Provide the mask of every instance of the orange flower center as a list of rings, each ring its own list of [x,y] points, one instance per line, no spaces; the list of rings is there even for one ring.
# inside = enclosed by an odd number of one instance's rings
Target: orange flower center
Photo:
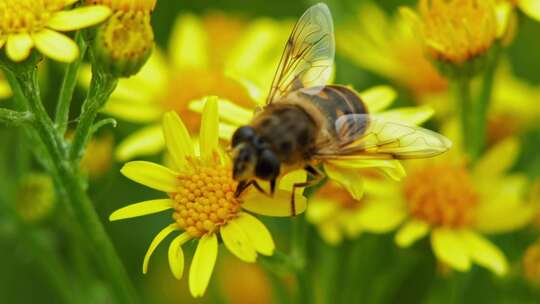
[[[178,192],[171,195],[175,202],[173,217],[179,227],[187,232],[194,237],[200,237],[205,234],[213,232],[221,226],[225,225],[231,220],[237,217],[241,207],[241,202],[233,196],[237,183],[231,177],[231,170],[230,166],[217,165],[213,166],[208,166],[198,165],[193,167],[193,171],[178,177],[179,182]]]
[[[51,17],[53,13],[62,10],[65,5],[65,1],[61,0],[4,0],[0,2],[0,36],[12,34],[37,32],[43,29]]]
[[[190,131],[197,132],[199,128],[200,116],[194,113],[188,109],[189,102],[211,95],[230,100],[241,106],[247,107],[251,107],[253,103],[245,87],[236,81],[224,76],[220,71],[204,70],[185,70],[172,77],[168,86],[169,90],[162,102],[165,111],[175,110],[182,118],[187,127]]]
[[[486,52],[492,45],[496,37],[497,22],[495,12],[494,2],[491,0],[422,0],[420,3],[420,12],[423,23],[422,30],[428,52],[436,59],[448,61],[455,63],[462,63],[470,59]]]
[[[471,179],[466,169],[463,165],[441,164],[436,165],[429,165],[411,174],[405,182],[404,189],[405,196],[411,215],[434,226],[443,226],[455,228],[466,226],[473,220],[474,208],[477,204],[478,196],[474,189]]]
[[[525,277],[532,283],[540,287],[540,242],[536,242],[536,243],[528,247],[522,259],[524,273]]]

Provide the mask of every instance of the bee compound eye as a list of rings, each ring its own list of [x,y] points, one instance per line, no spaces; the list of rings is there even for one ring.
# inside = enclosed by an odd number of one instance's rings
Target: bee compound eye
[[[233,147],[237,146],[239,143],[251,141],[256,135],[255,131],[252,127],[248,126],[244,126],[239,128],[234,132],[234,133],[232,137],[231,143]]]
[[[266,180],[270,180],[274,179],[279,175],[280,171],[280,162],[276,155],[270,149],[265,149],[260,153],[256,167],[255,172],[256,176],[262,179]]]

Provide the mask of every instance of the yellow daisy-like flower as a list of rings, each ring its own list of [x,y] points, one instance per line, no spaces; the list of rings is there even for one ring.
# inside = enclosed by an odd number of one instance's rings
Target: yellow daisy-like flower
[[[407,219],[396,235],[395,240],[399,246],[407,247],[417,240],[429,234],[434,254],[438,259],[459,271],[468,271],[473,263],[487,268],[499,275],[504,275],[508,269],[507,261],[503,253],[482,234],[501,233],[516,230],[529,223],[537,208],[532,204],[526,202],[524,198],[527,181],[526,177],[518,174],[507,175],[506,172],[514,162],[518,153],[518,143],[516,139],[510,138],[500,143],[487,152],[475,165],[471,170],[467,168],[459,148],[454,145],[453,152],[444,157],[423,161],[412,166],[402,188],[402,207],[395,210],[395,212],[405,212]]]
[[[174,231],[184,231],[171,242],[169,248],[169,262],[172,273],[178,280],[182,277],[184,265],[184,256],[181,246],[191,240],[199,240],[191,265],[189,277],[189,286],[191,294],[195,297],[202,296],[206,289],[216,261],[218,249],[218,235],[228,249],[241,260],[254,263],[258,254],[271,255],[274,250],[274,242],[267,228],[255,217],[244,210],[272,216],[290,216],[290,192],[282,189],[289,189],[293,183],[306,178],[302,171],[292,173],[280,180],[279,189],[272,198],[253,190],[237,198],[234,194],[237,183],[232,178],[231,164],[229,159],[221,153],[218,144],[218,107],[216,98],[210,98],[205,106],[199,137],[199,153],[195,152],[194,145],[186,127],[177,114],[172,111],[165,114],[163,118],[163,135],[174,166],[169,168],[145,161],[135,161],[125,164],[121,171],[127,177],[151,188],[165,192],[169,198],[146,201],[127,206],[110,214],[110,221],[141,216],[171,209],[173,222],[158,233],[150,245],[143,262],[143,273],[147,272],[149,260],[153,252],[161,241]],[[301,212],[306,209],[306,199],[300,193],[296,198]]]
[[[405,172],[400,162],[393,159],[389,160],[365,159],[360,157],[353,159],[346,159],[326,160],[322,162],[324,170],[329,178],[334,180],[344,186],[356,198],[360,198],[363,192],[362,177],[358,169],[369,168],[374,168],[381,171],[387,176],[395,180],[400,180],[405,176]],[[400,108],[384,111],[395,99],[397,95],[393,88],[386,86],[377,86],[358,93],[368,110],[368,113],[375,114],[379,117],[395,121],[400,121],[412,125],[416,125],[423,122],[433,115],[433,110],[428,106]],[[220,99],[221,110],[219,114],[221,119],[219,132],[220,136],[223,140],[229,141],[236,128],[249,124],[253,116],[254,110],[263,105],[263,100],[253,104],[250,108],[245,108],[225,99]],[[193,111],[201,112],[204,104],[203,99],[190,103],[190,107]]]
[[[338,28],[338,34],[336,40],[338,50],[360,67],[393,80],[407,88],[418,97],[445,92],[448,85],[446,80],[425,56],[421,41],[411,32],[409,21],[400,14],[390,18],[376,5],[372,3],[364,3],[358,8],[357,17],[353,22],[344,24]]]
[[[335,182],[329,181],[314,194],[309,200],[309,207],[306,212],[306,219],[316,225],[320,235],[328,243],[334,245],[339,244],[344,237],[353,238],[359,236],[362,232],[385,233],[395,229],[403,220],[404,212],[392,212],[400,207],[399,202],[399,188],[396,183],[372,174],[363,174],[363,181],[354,181],[363,183],[364,193],[361,199],[356,199],[344,188]]]
[[[245,106],[250,104],[253,97],[242,79],[248,79],[255,83],[270,83],[282,49],[281,42],[286,39],[286,31],[281,30],[285,25],[265,19],[256,20],[250,23],[221,14],[216,13],[200,18],[190,14],[185,14],[178,17],[173,28],[169,43],[169,55],[166,59],[159,50],[155,50],[149,60],[137,75],[120,81],[103,111],[111,115],[127,121],[146,124],[144,128],[133,134],[120,143],[115,156],[120,160],[126,160],[136,156],[153,154],[163,150],[164,144],[159,125],[159,118],[167,111],[174,110],[181,116],[190,132],[198,129],[200,119],[198,115],[188,110],[188,102],[210,95],[217,95],[234,101]],[[83,75],[83,83],[90,83],[90,68]]]
[[[497,37],[498,31],[497,15],[494,0],[420,0],[418,14],[407,8],[402,9],[403,13],[414,21],[417,32],[421,35],[425,50],[433,59],[456,64],[461,64],[486,53],[491,47]]]
[[[78,30],[95,25],[105,20],[110,15],[111,11],[107,6],[85,6],[67,10],[65,9],[78,1],[75,0],[5,0],[0,3],[0,48],[5,45],[6,54],[12,60],[18,62],[25,60],[29,55],[34,46],[43,54],[55,60],[63,62],[71,62],[79,56],[78,46],[72,39],[58,32]]]
[[[12,94],[11,89],[8,82],[7,81],[4,77],[3,73],[1,71],[0,74],[0,99],[4,99],[10,97]]]

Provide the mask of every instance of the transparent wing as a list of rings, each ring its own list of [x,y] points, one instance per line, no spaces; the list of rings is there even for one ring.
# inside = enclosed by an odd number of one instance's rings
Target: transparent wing
[[[445,152],[452,146],[451,141],[442,135],[427,129],[407,124],[403,122],[390,120],[370,114],[349,114],[338,118],[335,123],[336,142],[328,145],[317,153],[318,158],[332,158],[336,156],[352,155],[368,155],[374,158],[389,158],[400,159],[423,158],[432,157]]]
[[[314,88],[318,87],[322,88],[328,81],[331,76],[335,52],[335,46],[332,16],[326,4],[320,3],[309,8],[301,17],[294,27],[292,32],[288,40],[273,81],[267,100],[267,104],[271,103],[278,100],[289,92],[302,88]],[[316,94],[316,92],[310,90],[310,93]]]

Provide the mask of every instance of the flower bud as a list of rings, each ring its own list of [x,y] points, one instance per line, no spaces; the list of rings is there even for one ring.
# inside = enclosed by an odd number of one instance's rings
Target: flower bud
[[[18,188],[15,204],[15,207],[20,216],[25,220],[31,222],[39,221],[47,216],[53,208],[55,200],[54,189],[52,179],[46,175],[38,173],[32,173],[23,178]]]
[[[146,62],[150,55],[154,44],[154,36],[151,24],[151,14],[155,4],[155,0],[88,0],[92,3],[106,5],[112,9],[113,13],[109,19],[97,29],[93,45],[94,52],[97,61],[103,69],[118,77],[128,77],[137,73]]]

